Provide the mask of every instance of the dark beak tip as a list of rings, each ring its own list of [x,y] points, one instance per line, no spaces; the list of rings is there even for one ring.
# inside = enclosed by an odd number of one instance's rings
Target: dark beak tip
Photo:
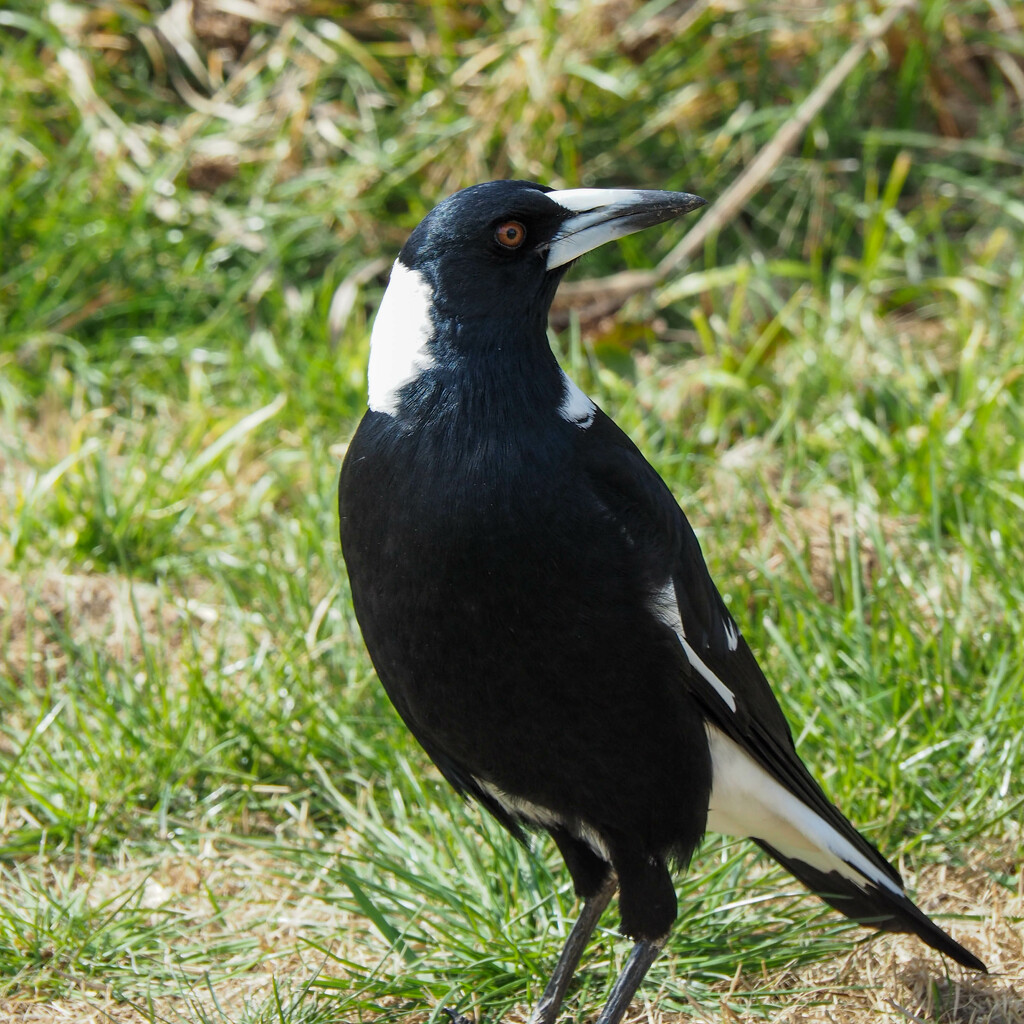
[[[681,216],[695,211],[707,205],[708,201],[697,195],[685,192],[667,192],[651,193],[652,205],[661,209],[665,219]],[[659,198],[655,199],[656,194]]]

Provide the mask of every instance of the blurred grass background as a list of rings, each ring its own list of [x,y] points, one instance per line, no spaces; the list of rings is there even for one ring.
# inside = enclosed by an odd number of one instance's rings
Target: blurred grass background
[[[375,682],[351,612],[338,546],[334,495],[340,456],[364,405],[368,329],[392,259],[409,229],[446,193],[479,180],[515,175],[562,187],[598,185],[688,189],[714,202],[873,22],[872,2],[508,0],[483,4],[261,0],[9,2],[0,11],[0,1013],[18,1020],[223,1021],[434,1020],[445,1003],[492,1020],[518,1019],[537,995],[576,908],[549,843],[528,854],[448,792],[401,727]],[[581,303],[561,314],[554,344],[573,375],[631,434],[670,482],[701,536],[711,569],[779,692],[805,755],[831,794],[905,870],[925,906],[999,972],[987,982],[952,976],[911,941],[863,939],[744,846],[711,840],[680,887],[681,921],[636,1013],[653,1019],[1022,1021],[1024,625],[1024,12],[1002,0],[919,0],[876,41],[762,188],[694,258],[610,315]],[[587,257],[574,280],[655,266],[687,230],[685,224],[632,237]],[[595,1013],[626,950],[611,912],[565,1012],[577,1020]]]

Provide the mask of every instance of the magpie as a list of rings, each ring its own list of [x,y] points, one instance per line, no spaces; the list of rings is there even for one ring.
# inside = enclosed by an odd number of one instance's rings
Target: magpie
[[[548,310],[563,274],[578,257],[603,243],[698,209],[705,201],[687,193],[624,189],[552,189],[529,181],[505,180],[475,185],[444,199],[418,225],[401,248],[372,329],[368,371],[368,408],[348,448],[339,483],[341,540],[357,619],[377,673],[398,713],[442,774],[461,794],[476,799],[516,837],[544,830],[558,846],[583,907],[532,1018],[532,1024],[552,1024],[590,936],[617,888],[622,932],[635,943],[598,1022],[618,1023],[678,915],[671,870],[687,866],[706,830],[752,839],[809,888],[847,917],[876,929],[912,933],[961,964],[983,972],[984,964],[931,921],[906,895],[900,875],[833,805],[799,758],[788,723],[757,662],[710,577],[694,532],[669,489],[631,440],[560,368],[546,338]]]

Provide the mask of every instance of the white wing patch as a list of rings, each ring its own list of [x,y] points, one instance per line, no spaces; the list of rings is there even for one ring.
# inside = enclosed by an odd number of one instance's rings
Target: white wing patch
[[[712,758],[712,791],[709,802],[707,829],[736,837],[761,839],[787,858],[799,860],[824,873],[834,871],[863,889],[867,881],[902,896],[900,888],[832,826],[777,781],[734,741],[713,725],[705,723]]]
[[[563,399],[558,411],[562,418],[582,429],[586,429],[593,423],[596,413],[596,404],[562,370]]]
[[[735,696],[731,690],[704,662],[688,642],[678,608],[678,603],[673,583],[670,578],[650,602],[650,609],[660,621],[674,630],[691,666],[703,677],[734,713],[737,708]]]
[[[716,691],[734,713],[737,707],[734,694],[703,661],[684,638],[680,636],[680,641],[691,665]]]
[[[737,651],[739,640],[739,631],[731,617],[724,618],[724,627],[726,638],[727,646],[730,651]]]
[[[431,317],[432,289],[422,274],[396,261],[372,329],[368,371],[368,405],[371,410],[396,415],[400,402],[399,393],[402,387],[414,380],[432,365],[434,361],[428,347],[435,331]]]
[[[675,631],[681,639],[685,639],[685,631],[678,608],[678,603],[673,581],[669,578],[658,593],[653,595],[650,604],[650,609],[661,622]]]

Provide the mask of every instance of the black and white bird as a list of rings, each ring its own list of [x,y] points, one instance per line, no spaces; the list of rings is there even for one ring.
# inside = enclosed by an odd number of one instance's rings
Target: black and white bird
[[[559,367],[546,339],[547,314],[561,277],[576,258],[605,242],[698,209],[705,201],[685,193],[620,189],[552,189],[526,181],[495,181],[461,190],[432,209],[402,247],[372,330],[366,413],[348,449],[340,480],[341,539],[358,620],[377,673],[401,717],[451,785],[480,802],[516,836],[542,829],[554,839],[585,905],[531,1021],[551,1024],[598,918],[618,887],[622,931],[636,943],[599,1020],[618,1022],[678,915],[670,868],[687,865],[707,830],[752,839],[837,910],[872,928],[912,933],[968,968],[986,968],[909,901],[899,874],[826,797],[798,756],[789,727],[763,673],[713,583],[690,525],[666,485],[633,443]]]

